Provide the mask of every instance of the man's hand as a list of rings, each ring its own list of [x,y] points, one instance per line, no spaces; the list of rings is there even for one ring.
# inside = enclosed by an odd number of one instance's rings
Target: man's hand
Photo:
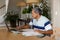
[[[29,25],[26,25],[22,26],[17,26],[16,28],[17,30],[24,29],[28,29],[29,27]]]
[[[29,25],[25,25],[21,28],[26,29],[30,28],[29,27]]]
[[[19,30],[22,28],[19,26],[17,26],[16,29]]]
[[[35,30],[35,32],[38,32],[44,34],[53,34],[53,30],[43,31],[39,30]]]
[[[35,32],[42,33],[42,31],[38,30],[34,30]]]

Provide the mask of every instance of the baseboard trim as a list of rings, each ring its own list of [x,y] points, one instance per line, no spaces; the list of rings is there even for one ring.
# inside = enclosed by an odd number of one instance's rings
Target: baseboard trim
[[[5,26],[0,26],[0,29],[7,29],[7,27]]]

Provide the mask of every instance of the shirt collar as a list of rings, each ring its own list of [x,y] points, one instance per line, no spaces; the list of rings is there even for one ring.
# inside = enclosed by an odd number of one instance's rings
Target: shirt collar
[[[42,16],[42,14],[39,19],[36,21],[41,20]]]

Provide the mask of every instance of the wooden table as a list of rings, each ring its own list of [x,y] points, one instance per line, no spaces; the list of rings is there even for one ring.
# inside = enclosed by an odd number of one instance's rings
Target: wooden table
[[[52,40],[51,37],[45,36],[47,37],[42,38],[34,37],[36,36],[27,37],[20,34],[16,34],[9,32],[5,29],[0,29],[0,40]]]

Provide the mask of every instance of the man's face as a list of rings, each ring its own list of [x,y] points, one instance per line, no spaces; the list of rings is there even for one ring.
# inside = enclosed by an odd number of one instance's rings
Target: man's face
[[[32,16],[35,20],[37,18],[38,14],[39,13],[35,13],[33,9],[32,11]]]

